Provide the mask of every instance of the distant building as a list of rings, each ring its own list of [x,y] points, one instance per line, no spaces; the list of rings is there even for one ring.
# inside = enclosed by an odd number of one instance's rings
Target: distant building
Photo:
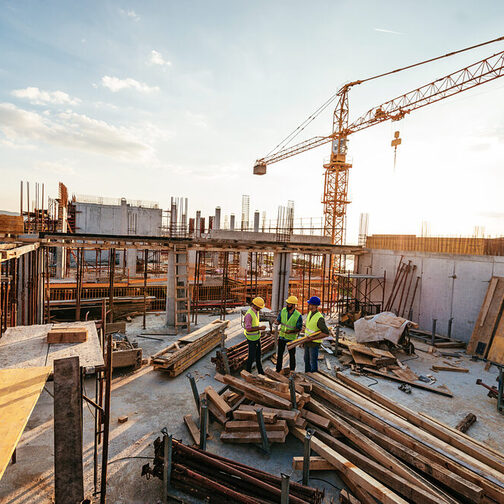
[[[157,203],[138,201],[128,201],[124,198],[118,199],[84,196],[77,196],[73,204],[75,208],[75,227],[74,232],[80,233],[116,235],[161,236],[162,211]]]

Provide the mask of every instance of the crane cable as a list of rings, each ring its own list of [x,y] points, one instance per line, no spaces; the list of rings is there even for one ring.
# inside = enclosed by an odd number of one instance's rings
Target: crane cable
[[[286,137],[264,157],[268,157],[275,152],[286,147],[297,136],[316,118],[336,99],[342,89],[347,88],[386,76],[416,67],[461,53],[500,41],[504,41],[504,35],[495,39],[471,46],[436,57],[403,67],[364,79],[356,81],[346,84],[335,93],[311,114],[293,131]]]

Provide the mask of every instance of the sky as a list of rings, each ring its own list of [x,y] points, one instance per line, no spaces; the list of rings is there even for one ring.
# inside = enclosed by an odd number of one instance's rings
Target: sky
[[[466,1],[290,1],[282,0],[148,1],[0,1],[0,210],[19,210],[19,181],[44,183],[49,196],[57,197],[57,183],[62,180],[73,194],[155,201],[168,209],[171,196],[188,197],[190,215],[199,210],[208,217],[220,205],[223,214],[241,214],[241,195],[250,194],[251,210],[265,211],[268,219],[276,217],[277,207],[295,201],[295,218],[322,217],[323,164],[331,154],[328,145],[269,166],[267,176],[252,176],[253,161],[265,155],[344,83],[372,76],[504,35],[504,3],[498,0]],[[411,113],[405,120],[378,125],[350,136],[349,157],[353,165],[350,176],[347,241],[356,242],[360,213],[369,213],[369,234],[419,234],[425,221],[433,235],[472,235],[476,225],[492,236],[504,235],[504,77]],[[504,49],[504,41],[354,87],[349,96],[351,122],[372,107]],[[298,139],[332,133],[332,110],[328,107]],[[395,165],[390,142],[398,129],[402,139]]]

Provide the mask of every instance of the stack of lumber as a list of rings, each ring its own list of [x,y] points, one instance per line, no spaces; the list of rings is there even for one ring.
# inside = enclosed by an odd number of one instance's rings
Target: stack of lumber
[[[467,353],[481,357],[498,364],[504,364],[504,317],[502,316],[504,309],[504,277],[492,277],[469,343],[467,347]]]
[[[218,345],[222,343],[224,329],[228,326],[229,321],[216,320],[186,335],[151,357],[151,362],[155,369],[163,370],[173,377],[177,376],[212,350]]]
[[[248,352],[248,347],[247,340],[245,339],[237,344],[228,348],[227,351],[227,355],[231,372],[236,372],[244,368],[246,363]],[[261,338],[261,350],[263,357],[268,352],[274,348],[274,338],[270,332],[266,332]],[[225,369],[223,357],[221,352],[217,350],[216,356],[211,359],[216,366],[217,373],[224,373]],[[243,332],[243,329],[239,328],[239,332]]]
[[[0,214],[0,233],[4,234],[24,234],[24,222],[23,217],[18,215],[14,215]]]
[[[340,373],[333,377],[322,372],[305,374],[304,378],[312,384],[311,399],[304,408],[327,422],[316,427],[311,443],[312,449],[319,457],[312,457],[311,471],[331,468],[337,471],[348,488],[346,502],[370,504],[403,504],[408,502],[416,504],[504,503],[504,455],[453,428],[423,414],[409,409]],[[303,428],[292,426],[289,431],[303,441],[306,432]],[[294,468],[299,469],[301,463],[297,457],[293,460]]]
[[[211,502],[222,504],[268,504],[279,503],[281,499],[281,477],[260,470],[196,448],[187,446],[173,439],[172,450],[172,470],[170,476],[170,482],[177,489],[205,502],[210,495]],[[324,492],[312,487],[305,486],[290,480],[288,502],[292,504],[322,504]],[[152,469],[149,463],[142,467],[142,475],[148,476],[153,475],[163,480],[164,469],[164,443],[159,437],[154,443],[154,460]]]

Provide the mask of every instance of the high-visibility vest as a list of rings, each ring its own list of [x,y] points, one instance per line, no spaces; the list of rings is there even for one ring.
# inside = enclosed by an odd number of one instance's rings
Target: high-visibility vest
[[[244,333],[247,339],[251,341],[256,341],[261,338],[260,337],[260,331],[258,330],[252,331],[248,331],[245,329]],[[259,318],[256,313],[252,308],[249,308],[245,315],[250,314],[252,318],[252,327],[258,327],[259,325]]]
[[[323,318],[323,314],[318,311],[314,313],[310,312],[307,317],[306,322],[305,332],[305,336],[309,336],[315,332],[319,331],[317,323],[319,319]],[[321,343],[322,339],[318,340],[313,340],[314,343]]]
[[[287,333],[286,330],[293,330],[297,328],[297,323],[300,316],[301,318],[301,314],[298,310],[294,310],[290,317],[288,310],[284,307],[281,311],[280,315],[281,319],[280,325],[279,336],[287,340],[295,340],[299,334],[295,333]]]

